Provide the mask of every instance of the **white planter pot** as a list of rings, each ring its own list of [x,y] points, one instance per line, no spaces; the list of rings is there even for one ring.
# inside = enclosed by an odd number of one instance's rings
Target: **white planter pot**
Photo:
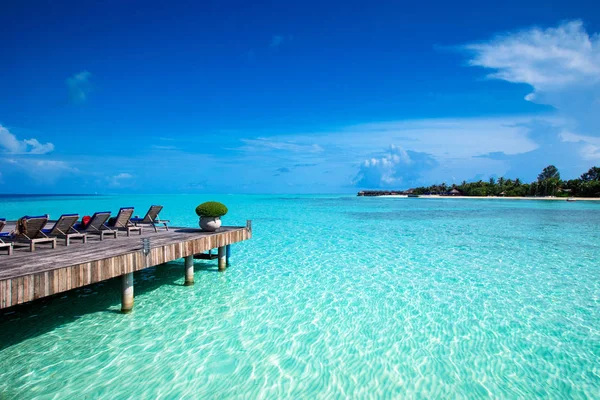
[[[221,227],[221,222],[220,217],[200,217],[199,221],[199,225],[203,231],[213,232],[217,230],[217,229]]]

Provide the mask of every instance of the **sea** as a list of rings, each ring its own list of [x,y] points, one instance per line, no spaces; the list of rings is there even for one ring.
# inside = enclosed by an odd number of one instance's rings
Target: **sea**
[[[86,215],[132,205],[141,217],[152,204],[164,205],[161,215],[175,226],[197,226],[196,205],[208,200],[222,201],[229,209],[223,224],[243,226],[252,219],[253,239],[232,246],[231,266],[224,272],[217,272],[216,261],[195,261],[195,286],[184,286],[183,259],[135,273],[135,309],[129,314],[120,314],[120,280],[113,279],[0,312],[0,399],[181,399],[494,398],[600,398],[600,203],[520,200],[385,198],[368,198],[349,195],[158,195],[44,196],[0,196],[0,217],[16,219],[24,215],[75,213]],[[0,268],[8,255],[0,255]]]

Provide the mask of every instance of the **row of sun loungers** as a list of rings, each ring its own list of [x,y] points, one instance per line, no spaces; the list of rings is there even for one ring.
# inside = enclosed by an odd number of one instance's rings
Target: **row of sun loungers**
[[[65,245],[69,246],[72,240],[80,240],[85,244],[89,235],[97,235],[102,241],[105,236],[117,238],[118,231],[124,231],[129,236],[136,232],[141,235],[143,226],[152,226],[156,233],[161,225],[168,231],[168,220],[160,220],[158,216],[163,206],[152,205],[143,218],[133,217],[134,207],[122,207],[115,218],[111,220],[111,212],[96,212],[86,221],[78,222],[79,214],[63,214],[54,224],[53,228],[45,229],[49,216],[26,216],[18,220],[14,232],[1,232],[6,224],[6,219],[0,219],[0,250],[7,250],[11,256],[15,243],[28,243],[31,251],[35,251],[36,244],[48,243],[55,249],[57,239],[65,239]]]

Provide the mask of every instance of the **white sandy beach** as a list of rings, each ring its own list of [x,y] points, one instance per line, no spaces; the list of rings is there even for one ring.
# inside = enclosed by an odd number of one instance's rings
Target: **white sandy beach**
[[[581,198],[583,197],[568,197],[570,198],[562,197],[507,197],[485,196],[451,196],[429,195],[420,195],[412,198],[439,199],[473,199],[496,200],[538,200],[561,201],[567,201],[568,198],[571,201],[600,201],[600,197]],[[408,195],[384,195],[376,197],[395,198],[408,198]]]

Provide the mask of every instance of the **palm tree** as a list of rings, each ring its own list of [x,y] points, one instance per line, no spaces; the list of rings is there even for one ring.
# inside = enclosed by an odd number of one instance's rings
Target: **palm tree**
[[[542,181],[553,178],[556,178],[560,180],[560,174],[557,168],[553,165],[548,165],[550,166],[545,167],[542,172],[538,175],[538,181]]]
[[[587,182],[592,181],[599,181],[600,179],[600,168],[595,166],[591,168],[587,171],[587,172],[581,175],[580,179]]]

